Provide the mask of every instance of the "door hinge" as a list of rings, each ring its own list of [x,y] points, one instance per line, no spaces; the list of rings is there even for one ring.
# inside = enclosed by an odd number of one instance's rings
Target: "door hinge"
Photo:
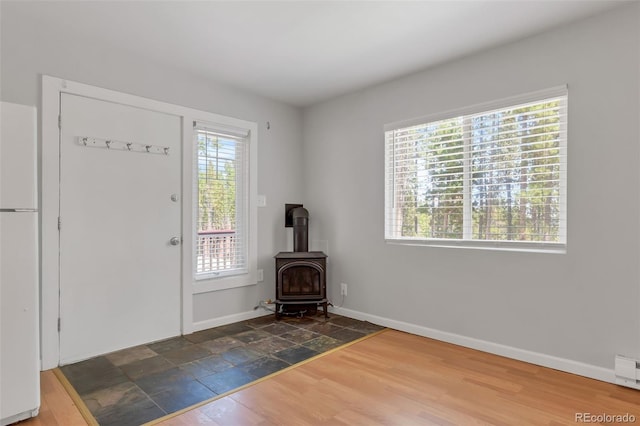
[[[61,217],[58,217],[58,222],[57,227],[58,225],[58,230],[61,230]]]
[[[62,319],[58,318],[57,325],[58,332],[62,331],[61,330],[61,320]]]
[[[61,128],[61,115],[59,115],[58,118],[58,126],[60,130]]]

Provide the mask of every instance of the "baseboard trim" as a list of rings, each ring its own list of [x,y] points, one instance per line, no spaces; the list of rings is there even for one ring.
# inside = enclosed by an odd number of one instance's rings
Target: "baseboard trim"
[[[329,310],[339,315],[367,321],[379,325],[417,335],[434,339],[441,341],[506,357],[557,370],[615,384],[615,373],[613,369],[608,369],[572,360],[504,345],[443,331],[392,319],[339,307],[334,307]]]
[[[221,317],[209,319],[204,321],[194,322],[192,325],[193,332],[195,332],[211,328],[234,323],[259,317],[269,315],[275,315],[262,309],[256,309],[254,310],[248,311]]]

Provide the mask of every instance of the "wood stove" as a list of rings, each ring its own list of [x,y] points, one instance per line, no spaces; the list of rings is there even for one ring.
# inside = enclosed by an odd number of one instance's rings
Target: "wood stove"
[[[323,308],[324,316],[328,317],[327,307],[328,303],[326,295],[326,263],[327,255],[322,252],[314,251],[308,251],[308,220],[309,216],[307,210],[301,207],[297,207],[292,211],[294,234],[294,252],[280,252],[275,256],[276,266],[276,298],[275,303],[277,320],[287,311],[300,312],[309,306],[317,308],[320,304]]]

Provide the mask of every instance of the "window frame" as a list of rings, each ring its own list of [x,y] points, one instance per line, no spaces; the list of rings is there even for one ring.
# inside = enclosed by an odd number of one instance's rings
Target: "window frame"
[[[194,123],[194,128],[196,159],[196,183],[194,187],[194,199],[198,205],[195,224],[196,232],[194,236],[196,247],[196,267],[194,272],[196,281],[211,278],[218,278],[243,274],[247,272],[247,257],[246,252],[248,245],[248,216],[247,211],[248,206],[247,199],[249,186],[246,178],[249,165],[248,153],[249,139],[248,131],[240,130],[238,132],[230,131],[200,123]],[[233,150],[241,154],[240,160],[236,158],[232,160],[235,170],[235,188],[236,196],[234,200],[235,206],[235,218],[234,239],[240,243],[240,255],[244,259],[240,264],[232,265],[236,267],[199,272],[198,267],[200,230],[199,232],[200,216],[200,168],[202,159],[200,155],[199,138],[200,134],[205,134],[207,138],[210,136],[233,144]],[[219,154],[219,147],[215,149],[218,154],[214,157],[207,157],[207,159],[215,159],[216,163],[224,160],[224,155]]]
[[[393,186],[388,184],[391,178],[389,144],[387,137],[388,132],[401,129],[465,116],[465,121],[470,116],[489,113],[495,110],[506,109],[527,103],[540,102],[546,99],[565,96],[565,113],[568,113],[569,105],[567,84],[555,87],[447,111],[407,120],[386,124],[384,128],[384,188],[385,192],[384,207],[384,239],[386,243],[405,245],[457,248],[482,249],[550,253],[566,253],[567,245],[567,157],[568,147],[567,128],[568,116],[560,124],[560,184],[560,192],[559,197],[561,226],[564,230],[561,241],[557,242],[546,242],[503,240],[481,240],[468,238],[471,223],[463,222],[464,234],[462,239],[433,238],[417,237],[395,237],[391,231],[392,216],[394,195]],[[470,197],[471,188],[470,181],[470,162],[468,156],[468,141],[465,137],[464,146],[464,199]],[[464,205],[466,219],[470,216],[471,202],[467,199]]]
[[[212,114],[207,117],[193,119],[190,142],[192,152],[191,156],[192,178],[190,183],[192,198],[190,207],[191,213],[191,253],[192,260],[190,273],[192,277],[194,294],[253,285],[258,283],[257,260],[257,123]],[[246,217],[242,219],[246,224],[247,232],[245,236],[246,252],[246,267],[241,270],[201,273],[197,273],[198,217],[198,158],[197,133],[204,128],[232,135],[246,135],[246,146],[244,165],[247,187],[243,202],[246,204]]]

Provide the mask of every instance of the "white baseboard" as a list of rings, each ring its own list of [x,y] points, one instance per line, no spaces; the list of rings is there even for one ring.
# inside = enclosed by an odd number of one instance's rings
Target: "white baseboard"
[[[361,320],[368,321],[375,324],[417,335],[434,339],[445,342],[534,364],[610,383],[615,383],[615,373],[613,369],[608,369],[572,360],[526,350],[491,342],[434,329],[405,322],[338,307],[334,307],[330,310],[337,314]]]
[[[211,328],[229,324],[268,315],[275,315],[262,309],[253,310],[221,317],[215,318],[193,323],[192,328],[193,332],[195,332]]]

